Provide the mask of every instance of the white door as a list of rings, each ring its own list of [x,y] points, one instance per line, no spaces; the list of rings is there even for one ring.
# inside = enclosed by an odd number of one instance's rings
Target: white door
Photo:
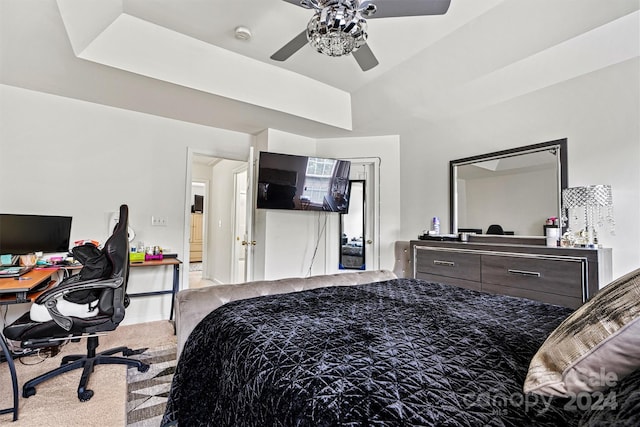
[[[253,240],[254,218],[255,195],[254,180],[254,176],[256,164],[254,157],[254,148],[250,146],[246,179],[247,184],[246,197],[246,219],[245,233],[246,237],[245,244],[246,249],[245,258],[245,281],[253,281],[253,261],[256,242]]]
[[[247,169],[246,167],[241,170],[234,172],[234,226],[232,280],[233,283],[241,283],[246,281],[246,273],[247,237],[247,223],[246,219],[247,213]]]
[[[233,283],[240,283],[252,280],[253,276],[253,270],[252,261],[254,252],[255,242],[253,239],[253,173],[254,169],[253,154],[253,148],[250,148],[250,152],[247,166],[234,171],[234,231],[232,264],[232,279]]]

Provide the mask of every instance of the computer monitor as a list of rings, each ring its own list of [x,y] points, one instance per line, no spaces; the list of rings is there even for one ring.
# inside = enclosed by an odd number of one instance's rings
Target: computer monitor
[[[63,216],[8,214],[0,214],[0,254],[7,254],[18,255],[36,252],[54,253],[59,252],[67,252],[70,247],[71,217]]]

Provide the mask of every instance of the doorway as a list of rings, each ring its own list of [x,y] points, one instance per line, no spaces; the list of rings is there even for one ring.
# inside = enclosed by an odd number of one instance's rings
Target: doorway
[[[380,160],[376,158],[357,158],[351,159],[350,179],[354,208],[349,207],[349,213],[346,218],[341,218],[338,228],[340,241],[339,264],[340,269],[378,270],[380,265],[380,207],[379,203],[380,173]],[[343,244],[345,237],[347,233],[347,243]],[[351,230],[345,233],[345,228]],[[352,220],[354,225],[349,225]]]
[[[191,207],[195,204],[193,199],[187,202],[189,227],[185,227],[185,242],[188,242],[189,262],[189,288],[231,283],[241,279],[240,273],[233,267],[237,264],[236,245],[237,229],[247,234],[239,224],[246,221],[246,199],[247,162],[225,159],[194,152],[191,157],[190,172],[187,181],[191,183],[204,184],[202,213]],[[202,251],[198,253],[198,243],[193,241],[198,234],[198,220],[202,220]],[[244,178],[245,186],[238,184]],[[201,270],[197,269],[199,263]]]

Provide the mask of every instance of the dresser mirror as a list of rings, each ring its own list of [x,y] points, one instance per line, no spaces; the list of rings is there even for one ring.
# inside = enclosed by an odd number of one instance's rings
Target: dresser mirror
[[[567,139],[552,141],[450,161],[450,233],[472,232],[485,235],[490,225],[499,225],[504,233],[522,236],[545,236],[545,223],[548,218],[561,218],[561,198],[562,190],[567,187]]]

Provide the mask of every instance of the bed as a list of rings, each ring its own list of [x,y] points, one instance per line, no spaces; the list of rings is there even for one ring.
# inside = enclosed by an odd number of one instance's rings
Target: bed
[[[351,286],[324,287],[297,292],[232,301],[212,311],[195,327],[186,341],[176,369],[162,425],[199,426],[519,426],[636,425],[640,422],[640,373],[634,372],[615,385],[615,404],[587,408],[570,399],[522,393],[522,388],[530,361],[547,336],[571,313],[571,309],[519,298],[490,294],[412,279],[394,279]]]

